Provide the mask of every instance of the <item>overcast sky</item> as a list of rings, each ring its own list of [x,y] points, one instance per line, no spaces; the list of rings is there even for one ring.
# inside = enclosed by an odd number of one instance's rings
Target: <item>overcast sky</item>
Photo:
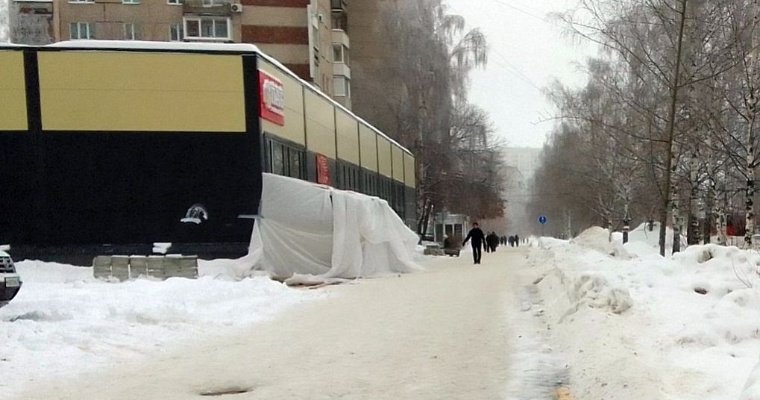
[[[480,106],[489,112],[498,136],[506,138],[508,146],[519,147],[541,147],[552,128],[553,122],[540,122],[553,114],[552,106],[541,92],[555,77],[568,85],[578,86],[585,83],[585,76],[577,70],[577,63],[583,64],[586,57],[593,54],[592,46],[575,42],[564,36],[557,23],[546,17],[547,12],[563,12],[574,4],[576,0],[446,0],[449,5],[449,13],[465,17],[468,29],[479,27],[487,36],[490,48],[488,65],[485,70],[473,71],[469,97],[471,102]]]

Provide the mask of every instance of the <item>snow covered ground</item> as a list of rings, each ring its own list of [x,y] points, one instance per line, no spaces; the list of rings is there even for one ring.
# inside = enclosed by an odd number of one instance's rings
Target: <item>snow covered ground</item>
[[[235,282],[230,278],[229,263],[221,260],[200,263],[200,278],[196,280],[173,278],[161,282],[143,279],[119,283],[108,283],[92,278],[92,267],[78,267],[30,261],[17,262],[17,268],[24,282],[21,292],[10,304],[0,310],[0,393],[2,398],[11,398],[25,387],[58,378],[73,378],[125,362],[151,358],[157,354],[171,351],[174,346],[195,337],[213,336],[245,329],[255,323],[272,317],[286,308],[323,297],[319,291],[293,289],[262,276]]]
[[[484,255],[497,269],[506,266],[511,278],[522,283],[511,287],[519,300],[505,326],[511,339],[510,376],[506,400],[530,400],[544,397],[527,393],[546,393],[547,388],[569,386],[577,399],[703,399],[760,400],[760,253],[712,245],[690,247],[681,253],[665,258],[658,256],[657,233],[640,228],[631,233],[631,242],[623,246],[617,233],[610,244],[607,230],[592,228],[571,241],[543,238],[534,240],[526,259],[498,250],[508,262]],[[3,398],[12,398],[34,386],[62,378],[71,379],[168,354],[195,339],[247,334],[252,328],[287,309],[329,300],[331,291],[288,288],[263,276],[234,281],[230,262],[202,262],[200,280],[174,279],[163,281],[140,280],[113,284],[93,279],[91,268],[25,261],[17,265],[25,284],[20,295],[0,311],[0,392]],[[458,259],[428,257],[424,263],[434,275],[471,267],[468,252]],[[379,285],[397,285],[391,281],[360,285],[369,288]],[[445,269],[429,268],[440,262],[451,264]],[[424,275],[407,282],[428,282]]]
[[[536,273],[535,287],[544,302],[531,308],[534,316],[542,316],[554,346],[561,350],[561,357],[567,365],[568,378],[577,399],[727,399],[760,400],[760,281],[758,252],[714,245],[692,246],[675,256],[659,257],[657,245],[657,231],[648,232],[643,226],[631,233],[631,243],[621,245],[618,234],[610,244],[608,231],[594,227],[571,241],[543,238],[535,241],[529,261]]]

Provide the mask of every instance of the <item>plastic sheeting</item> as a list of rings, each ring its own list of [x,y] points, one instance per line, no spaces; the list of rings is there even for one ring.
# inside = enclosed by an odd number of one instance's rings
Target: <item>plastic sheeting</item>
[[[260,213],[254,226],[248,255],[241,260],[250,273],[255,270],[266,270],[273,278],[282,280],[291,279],[290,283],[304,283],[311,284],[329,282],[339,279],[349,279],[382,275],[392,273],[405,273],[420,269],[413,261],[414,250],[419,238],[414,232],[409,229],[385,201],[378,198],[272,174],[263,174],[263,187]]]

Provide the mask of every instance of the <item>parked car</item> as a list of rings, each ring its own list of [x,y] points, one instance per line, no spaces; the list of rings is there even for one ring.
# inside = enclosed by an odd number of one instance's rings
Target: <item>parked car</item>
[[[0,251],[0,307],[4,306],[16,296],[22,286],[22,282],[20,277],[16,271],[13,261],[10,255],[4,251]]]

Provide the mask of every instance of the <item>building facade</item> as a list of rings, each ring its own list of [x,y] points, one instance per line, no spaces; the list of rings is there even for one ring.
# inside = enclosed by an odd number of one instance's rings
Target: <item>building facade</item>
[[[350,72],[349,56],[350,42],[346,29],[348,18],[346,0],[10,0],[10,39],[12,43],[35,45],[42,45],[67,40],[126,40],[249,43],[257,45],[262,51],[272,56],[303,79],[312,83],[346,107],[351,107]]]

